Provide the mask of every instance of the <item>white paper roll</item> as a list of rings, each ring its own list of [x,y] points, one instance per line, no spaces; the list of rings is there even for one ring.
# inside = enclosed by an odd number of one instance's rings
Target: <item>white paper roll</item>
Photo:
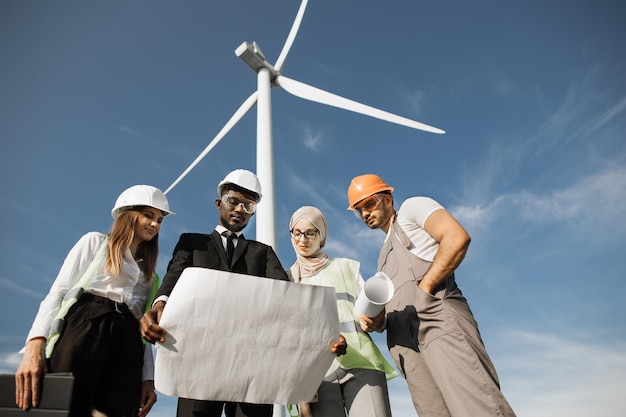
[[[376,274],[365,281],[364,287],[361,293],[358,297],[355,303],[355,310],[356,314],[360,314],[369,317],[375,317],[382,311],[384,307],[391,299],[394,293],[394,286],[390,278],[384,272],[377,272]]]

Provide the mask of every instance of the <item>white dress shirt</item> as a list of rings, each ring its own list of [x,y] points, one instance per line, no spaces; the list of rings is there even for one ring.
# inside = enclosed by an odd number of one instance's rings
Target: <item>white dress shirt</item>
[[[64,296],[78,281],[89,266],[95,254],[106,235],[99,232],[89,232],[82,237],[69,252],[49,292],[40,305],[39,310],[27,337],[27,341],[35,337],[48,337],[51,321],[57,314]],[[133,315],[139,320],[143,313],[144,306],[147,301],[152,289],[152,277],[148,280],[144,279],[144,275],[128,248],[124,254],[120,276],[114,277],[104,272],[104,265],[99,266],[93,279],[85,288],[85,292],[104,297],[117,302],[126,304]],[[143,380],[153,380],[154,366],[151,345],[146,343],[144,349]]]

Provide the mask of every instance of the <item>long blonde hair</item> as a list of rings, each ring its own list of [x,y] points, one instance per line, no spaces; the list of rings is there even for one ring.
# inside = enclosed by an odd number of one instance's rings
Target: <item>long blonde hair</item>
[[[105,264],[105,270],[113,276],[119,276],[122,270],[122,262],[124,251],[131,246],[135,233],[135,226],[141,214],[142,207],[138,206],[121,212],[112,225],[108,243],[109,255]],[[137,259],[144,259],[139,265],[144,275],[145,279],[151,279],[156,269],[158,253],[158,233],[149,241],[144,241],[140,243],[135,255]]]

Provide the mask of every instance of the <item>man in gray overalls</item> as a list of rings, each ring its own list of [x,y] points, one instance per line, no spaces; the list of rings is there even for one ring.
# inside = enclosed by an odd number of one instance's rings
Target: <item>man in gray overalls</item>
[[[485,349],[469,306],[455,282],[454,272],[464,258],[471,239],[461,225],[435,200],[425,197],[408,198],[396,213],[393,206],[392,188],[376,175],[366,174],[353,178],[348,190],[349,207],[370,229],[382,229],[387,235],[379,256],[378,269],[391,278],[395,288],[394,296],[380,315],[374,318],[360,316],[362,329],[369,332],[386,328],[388,347],[396,365],[405,378],[416,410],[420,417],[461,417],[516,416],[501,392],[496,371]]]

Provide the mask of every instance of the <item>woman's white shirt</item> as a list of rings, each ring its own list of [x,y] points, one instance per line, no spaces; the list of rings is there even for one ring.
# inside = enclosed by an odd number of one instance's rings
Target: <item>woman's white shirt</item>
[[[27,337],[27,341],[35,337],[48,337],[51,319],[56,316],[65,295],[79,280],[89,266],[99,247],[107,236],[99,232],[89,232],[82,237],[69,252],[49,292],[42,302],[33,324]],[[127,305],[134,316],[139,320],[143,313],[143,309],[152,289],[152,279],[146,280],[143,273],[128,248],[124,254],[120,276],[114,277],[104,272],[104,265],[100,265],[91,283],[85,287],[85,291],[95,295],[101,296]],[[144,379],[153,379],[153,364],[152,351],[150,345],[146,344],[144,356]],[[147,371],[150,377],[146,378]]]

